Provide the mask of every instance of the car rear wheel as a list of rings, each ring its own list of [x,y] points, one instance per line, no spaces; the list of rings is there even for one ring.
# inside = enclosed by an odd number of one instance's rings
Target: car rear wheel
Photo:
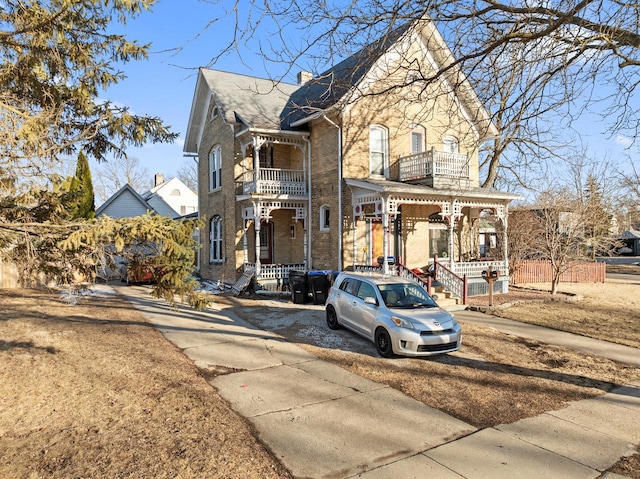
[[[383,357],[388,358],[394,356],[393,352],[391,338],[387,330],[381,327],[376,330],[375,335],[375,343],[378,354]]]
[[[335,330],[340,329],[341,327],[338,321],[337,314],[333,306],[328,306],[326,310],[326,318],[327,324],[330,329]]]

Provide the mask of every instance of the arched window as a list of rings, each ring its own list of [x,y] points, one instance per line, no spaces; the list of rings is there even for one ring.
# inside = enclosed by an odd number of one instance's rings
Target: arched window
[[[210,263],[223,263],[222,225],[222,219],[219,215],[215,215],[210,221],[209,226],[209,259]]]
[[[411,154],[417,154],[425,152],[425,128],[420,125],[411,125]]]
[[[387,129],[379,125],[370,125],[370,175],[381,176],[387,176],[389,163],[388,140],[388,133]]]
[[[181,193],[179,189],[175,189],[171,191],[170,196],[181,196]]]
[[[445,135],[447,136],[444,136],[443,141],[444,152],[449,153],[458,153],[459,151],[459,143],[457,138],[453,136],[449,135]]]
[[[330,229],[330,207],[327,205],[323,205],[320,209],[320,230],[323,231],[329,231]]]
[[[209,191],[213,191],[221,187],[221,147],[218,145],[213,147],[209,154]]]

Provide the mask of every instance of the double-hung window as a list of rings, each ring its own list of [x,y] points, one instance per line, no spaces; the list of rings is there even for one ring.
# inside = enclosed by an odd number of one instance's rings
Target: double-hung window
[[[216,214],[210,221],[210,228],[209,232],[210,236],[209,241],[209,250],[210,254],[209,257],[210,263],[223,263],[222,232],[222,218]]]
[[[389,162],[388,159],[389,155],[388,148],[388,133],[387,129],[379,125],[370,125],[370,175],[381,176],[385,176],[388,169]]]
[[[218,144],[218,146],[213,147],[209,154],[209,191],[213,191],[221,187],[221,148]]]
[[[412,155],[423,153],[425,150],[425,130],[423,126],[417,125],[413,125],[411,133],[411,151]]]

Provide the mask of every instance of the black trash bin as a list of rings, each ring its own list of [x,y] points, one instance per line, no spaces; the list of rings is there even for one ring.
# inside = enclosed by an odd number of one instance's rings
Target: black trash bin
[[[330,285],[330,271],[315,270],[307,272],[309,287],[313,297],[313,304],[324,304],[327,298]]]
[[[308,291],[307,276],[305,271],[301,271],[291,270],[289,273],[289,281],[292,294],[292,299],[293,303],[298,304],[305,304],[308,299]]]

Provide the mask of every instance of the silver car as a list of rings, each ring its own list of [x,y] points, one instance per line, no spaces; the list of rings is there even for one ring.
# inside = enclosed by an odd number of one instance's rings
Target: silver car
[[[405,278],[376,274],[340,273],[331,288],[326,303],[326,320],[330,329],[338,329],[343,326],[375,343],[378,353],[383,357],[390,357],[394,355],[417,356],[425,356],[456,351],[461,347],[461,328],[453,314],[438,307],[436,303],[420,285]]]

